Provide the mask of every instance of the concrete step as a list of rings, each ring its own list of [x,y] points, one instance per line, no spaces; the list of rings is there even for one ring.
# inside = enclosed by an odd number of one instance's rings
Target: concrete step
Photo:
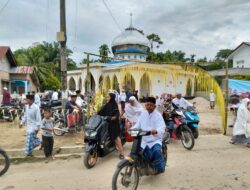
[[[85,148],[85,145],[76,145],[78,146],[73,146],[55,147],[53,148],[53,152],[55,155],[72,154],[82,154]],[[5,150],[10,158],[18,158],[25,157],[25,150],[24,148],[22,149],[7,149]],[[39,150],[39,147],[38,147],[33,151],[33,155],[36,157],[40,157],[38,156],[44,157],[44,152],[43,150]]]

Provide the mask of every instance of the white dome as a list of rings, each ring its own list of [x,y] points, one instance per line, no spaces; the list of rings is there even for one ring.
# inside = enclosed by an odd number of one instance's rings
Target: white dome
[[[112,47],[120,45],[133,44],[143,45],[149,47],[149,41],[143,34],[139,33],[136,29],[132,28],[129,28],[127,29],[116,37],[114,39],[112,43]]]

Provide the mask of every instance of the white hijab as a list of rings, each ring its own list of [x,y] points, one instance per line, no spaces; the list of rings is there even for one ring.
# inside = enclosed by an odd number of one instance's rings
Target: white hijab
[[[126,105],[125,110],[126,115],[129,121],[136,123],[137,122],[140,115],[143,110],[143,108],[139,102],[138,102],[134,96],[132,96],[128,99],[131,100],[132,100],[136,103],[132,106],[130,103]]]
[[[239,107],[237,114],[237,116],[233,131],[233,135],[246,135],[246,137],[250,137],[250,112],[247,107],[248,102],[250,102],[250,99],[246,98],[244,99],[243,99]]]

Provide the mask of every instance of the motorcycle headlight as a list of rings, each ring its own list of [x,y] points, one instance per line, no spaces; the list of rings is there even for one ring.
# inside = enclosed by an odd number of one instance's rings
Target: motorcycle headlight
[[[86,131],[85,132],[85,136],[88,136],[86,137],[90,136],[90,132]]]
[[[90,133],[90,137],[95,137],[97,134],[97,132],[95,131]]]

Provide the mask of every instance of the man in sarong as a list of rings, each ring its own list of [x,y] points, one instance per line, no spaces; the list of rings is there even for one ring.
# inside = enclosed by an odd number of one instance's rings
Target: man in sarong
[[[26,102],[27,104],[25,108],[25,112],[21,122],[20,125],[20,129],[26,122],[27,126],[27,131],[26,142],[25,153],[27,157],[29,156],[33,156],[32,153],[35,148],[40,145],[40,140],[37,136],[38,131],[40,130],[41,120],[41,116],[39,107],[34,103],[34,95],[27,95],[26,98]]]

